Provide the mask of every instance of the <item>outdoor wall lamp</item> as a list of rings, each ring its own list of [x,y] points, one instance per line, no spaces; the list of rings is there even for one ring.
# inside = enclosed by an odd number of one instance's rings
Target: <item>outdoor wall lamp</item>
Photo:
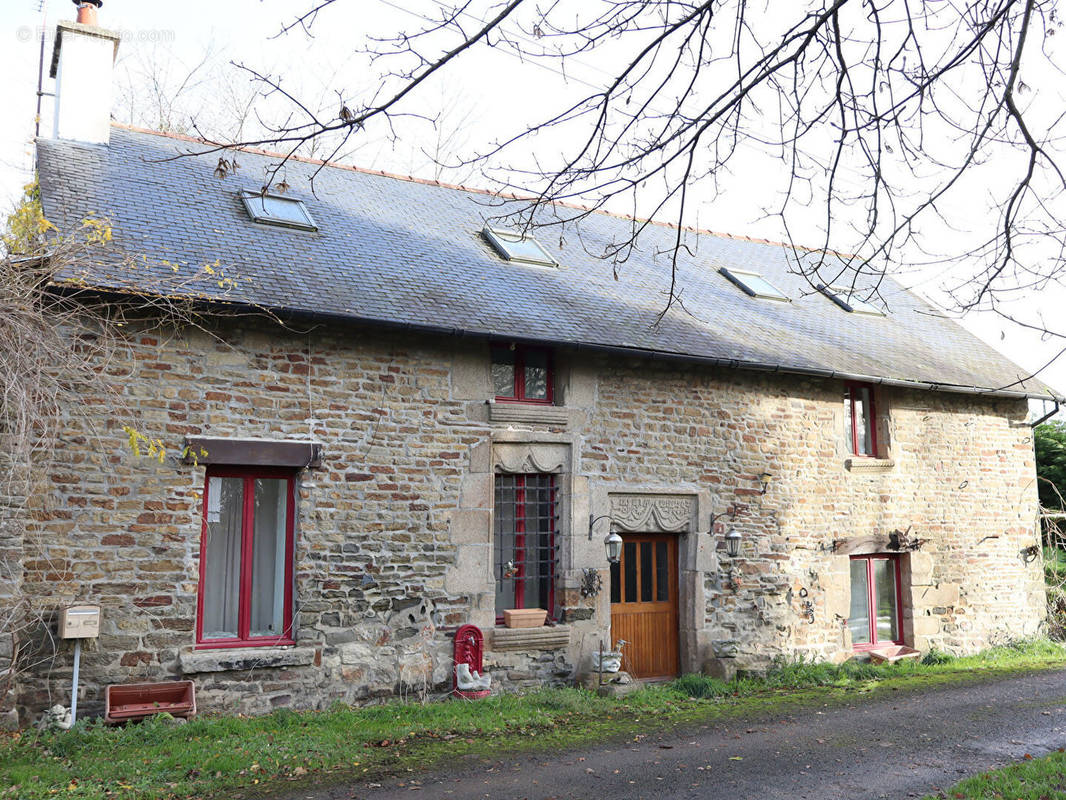
[[[622,546],[622,538],[616,533],[610,530],[604,542],[607,558],[609,563],[614,564],[620,562]],[[593,529],[596,522],[602,519],[611,519],[609,514],[597,516],[590,515],[588,540],[592,542],[593,536]]]
[[[730,530],[725,534],[724,539],[728,555],[732,558],[736,558],[739,554],[742,536],[735,528]]]
[[[731,528],[723,537],[726,545],[726,551],[730,558],[730,563],[726,578],[726,584],[730,590],[736,592],[738,585],[734,575],[734,559],[739,555],[742,536],[735,528]]]

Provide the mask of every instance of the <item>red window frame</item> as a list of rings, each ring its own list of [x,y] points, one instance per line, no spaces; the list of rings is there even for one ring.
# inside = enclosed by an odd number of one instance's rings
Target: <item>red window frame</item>
[[[901,564],[899,555],[879,553],[851,556],[850,561],[866,561],[867,614],[870,638],[870,643],[853,644],[853,649],[857,651],[871,650],[891,644],[896,645],[904,644],[903,630]],[[886,560],[894,565],[896,602],[896,623],[898,638],[890,641],[878,641],[877,633],[876,596],[873,575],[873,562],[878,560]]]
[[[851,420],[849,449],[853,455],[877,458],[879,452],[878,447],[876,403],[874,395],[874,385],[866,383],[850,382],[846,384],[846,402],[848,406]],[[859,447],[859,425],[864,423],[868,417],[870,424],[870,435],[868,445],[868,451],[861,451]],[[868,402],[863,405],[864,413],[862,421],[856,411],[856,405],[864,389],[868,392]]]
[[[497,353],[513,353],[514,357],[513,372],[513,393],[509,395],[496,395],[495,400],[505,402],[517,402],[550,405],[554,404],[554,355],[552,349],[542,347],[518,345],[491,345],[491,364],[498,363]],[[526,396],[525,389],[525,368],[527,355],[534,352],[546,356],[547,374],[546,382],[547,398],[531,398]]]
[[[197,593],[196,648],[201,649],[288,645],[296,644],[293,635],[293,584],[294,570],[295,474],[291,469],[263,467],[251,468],[209,467],[206,472],[203,496],[202,525],[199,560],[199,579]],[[243,503],[238,615],[238,636],[234,638],[204,639],[203,632],[204,604],[204,587],[206,580],[206,551],[210,481],[214,477],[243,479]],[[254,637],[250,635],[253,530],[254,526],[254,491],[251,483],[258,478],[286,478],[288,497],[286,519],[284,598],[282,634],[278,636]]]
[[[515,523],[514,538],[514,552],[522,556],[514,559],[514,605],[509,608],[521,609],[525,607],[525,564],[526,482],[531,477],[541,477],[545,475],[549,478],[547,515],[551,522],[547,546],[550,554],[549,562],[547,609],[549,619],[555,620],[555,592],[556,570],[555,548],[557,532],[557,497],[558,487],[553,474],[534,474],[496,476],[497,481],[502,477],[513,478],[515,482],[515,492],[513,518]],[[496,581],[500,581],[504,570],[503,549],[494,541],[497,550],[496,557]],[[497,609],[496,622],[501,625],[504,621],[503,609]],[[497,530],[496,537],[503,534]]]

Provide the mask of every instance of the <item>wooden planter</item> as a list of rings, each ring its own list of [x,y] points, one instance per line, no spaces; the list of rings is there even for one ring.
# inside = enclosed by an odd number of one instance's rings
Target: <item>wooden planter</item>
[[[168,713],[175,717],[186,718],[195,715],[196,709],[194,685],[192,681],[175,681],[171,682],[113,685],[107,686],[105,694],[105,723],[110,724],[117,724],[128,721],[141,719],[158,713]]]
[[[525,628],[540,627],[544,625],[547,617],[547,611],[543,609],[509,609],[504,611],[504,616],[505,626],[509,628]]]

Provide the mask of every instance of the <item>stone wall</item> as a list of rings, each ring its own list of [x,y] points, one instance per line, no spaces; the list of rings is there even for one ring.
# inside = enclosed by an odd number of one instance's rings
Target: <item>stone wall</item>
[[[878,398],[888,459],[851,466],[844,450],[841,383],[559,353],[557,409],[490,404],[489,351],[485,343],[348,329],[284,332],[248,322],[228,324],[213,332],[131,335],[128,349],[108,366],[123,404],[94,414],[91,426],[74,414],[46,492],[37,497],[25,542],[23,592],[45,609],[76,601],[103,606],[102,637],[83,654],[81,710],[98,713],[107,683],[194,677],[201,709],[258,713],[280,706],[319,708],[392,696],[439,696],[451,687],[451,631],[467,621],[486,629],[487,666],[502,689],[571,682],[609,632],[609,594],[586,598],[580,590],[585,568],[608,580],[602,526],[589,538],[589,516],[609,513],[624,496],[686,510],[663,526],[680,537],[682,667],[697,670],[716,654],[735,652],[740,664],[758,667],[777,654],[841,659],[852,652],[846,629],[848,556],[833,542],[883,538],[900,529],[927,540],[921,551],[905,557],[908,640],[964,653],[1039,628],[1043,607],[1039,565],[1023,565],[1017,551],[1036,540],[1034,467],[1024,402],[884,389]],[[322,444],[322,466],[300,473],[295,560],[296,647],[196,651],[194,644],[204,466],[184,463],[179,454],[185,436],[298,439]],[[496,640],[492,566],[492,485],[495,472],[554,471],[561,490],[557,593],[561,624],[540,638]],[[34,664],[17,685],[24,722],[45,705],[68,701],[71,650],[42,626],[33,642]],[[734,525],[744,536],[735,592],[726,584],[719,537],[707,535],[713,520],[717,534]],[[120,428],[130,422],[169,447],[162,462],[132,455]],[[799,595],[804,588],[815,614],[808,624]],[[86,398],[86,407],[102,407],[107,398]]]

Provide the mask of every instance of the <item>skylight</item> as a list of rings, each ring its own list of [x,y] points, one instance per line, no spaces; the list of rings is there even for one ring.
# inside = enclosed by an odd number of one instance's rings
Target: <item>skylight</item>
[[[789,302],[789,298],[774,285],[757,273],[737,270],[730,270],[723,267],[718,271],[730,281],[751,297]]]
[[[844,310],[850,313],[859,313],[877,316],[885,316],[885,311],[876,305],[858,297],[854,291],[844,287],[819,285],[818,289]]]
[[[317,231],[317,226],[303,202],[297,199],[268,194],[247,191],[241,193],[241,198],[250,217],[256,222],[311,231]]]
[[[494,228],[487,226],[482,231],[483,235],[504,258],[511,261],[548,266],[558,266],[558,262],[531,236],[513,231]]]

